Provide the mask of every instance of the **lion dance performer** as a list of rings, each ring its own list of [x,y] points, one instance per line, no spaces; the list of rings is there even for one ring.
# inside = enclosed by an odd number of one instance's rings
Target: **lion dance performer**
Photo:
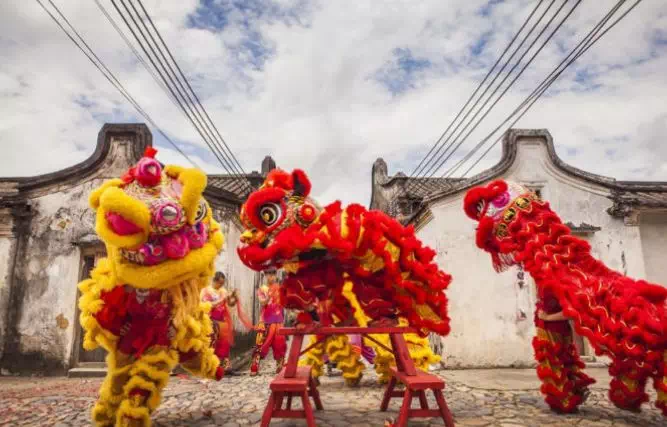
[[[247,266],[258,271],[281,267],[287,274],[281,288],[281,298],[286,308],[300,311],[297,320],[300,324],[312,323],[316,317],[322,325],[338,325],[395,324],[400,317],[423,336],[431,332],[446,336],[450,330],[445,290],[452,279],[432,262],[436,252],[424,246],[416,237],[412,227],[405,227],[382,212],[369,211],[356,203],[343,209],[339,201],[322,208],[309,197],[311,185],[304,171],[294,170],[291,174],[281,170],[273,170],[267,177],[261,188],[251,194],[242,208],[241,216],[247,230],[242,234],[238,252],[241,259]],[[364,368],[359,353],[354,351],[347,336],[313,337],[324,342],[307,353],[305,363],[313,364],[313,373],[317,377],[323,374],[324,354],[343,372],[343,376],[349,384],[357,384]],[[376,360],[382,353],[376,348]]]
[[[636,411],[649,399],[644,387],[651,377],[658,396],[656,405],[667,416],[667,288],[641,280],[634,280],[608,268],[600,261],[592,257],[590,245],[585,241],[573,236],[570,230],[552,210],[532,192],[520,185],[499,180],[486,186],[473,189],[466,194],[464,205],[466,214],[479,222],[476,237],[476,244],[490,254],[497,272],[519,263],[532,275],[538,288],[539,304],[536,318],[537,334],[533,342],[542,392],[551,408],[556,411],[571,412],[586,398],[587,386],[594,381],[582,372],[583,365],[572,342],[572,331],[564,319],[572,320],[576,333],[587,338],[598,355],[606,355],[612,359],[609,371],[612,377],[608,398],[619,408]]]
[[[276,363],[276,372],[278,373],[282,369],[287,348],[286,336],[275,333],[284,324],[284,311],[281,303],[280,294],[280,286],[277,281],[275,270],[266,271],[266,279],[267,283],[259,288],[257,292],[258,299],[261,307],[260,322],[257,328],[256,345],[253,355],[251,367],[251,375],[256,375],[259,371],[261,359],[265,359],[271,349]]]
[[[154,159],[155,150],[148,148],[144,157],[120,179],[107,181],[90,195],[90,204],[96,211],[96,232],[105,243],[108,257],[101,260],[91,274],[91,278],[80,283],[80,320],[85,332],[83,346],[88,351],[100,346],[108,352],[106,360],[108,372],[100,390],[100,396],[92,411],[93,422],[99,426],[149,426],[151,413],[157,408],[171,371],[178,363],[192,373],[219,381],[224,373],[211,345],[212,325],[207,313],[211,306],[200,304],[200,292],[213,276],[213,262],[223,245],[223,237],[207,203],[202,197],[207,178],[200,170],[162,165]]]
[[[227,371],[231,369],[230,352],[234,344],[234,331],[232,318],[229,308],[237,308],[238,315],[244,325],[249,321],[246,319],[238,301],[237,290],[229,291],[225,287],[226,276],[221,272],[216,272],[212,285],[202,290],[201,296],[202,302],[211,304],[210,317],[213,323],[214,329],[213,337],[215,338],[212,344],[224,370]]]

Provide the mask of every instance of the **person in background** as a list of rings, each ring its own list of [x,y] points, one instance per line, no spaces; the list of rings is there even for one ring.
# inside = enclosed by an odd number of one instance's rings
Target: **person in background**
[[[212,284],[201,291],[201,301],[211,303],[210,317],[213,323],[214,329],[213,335],[215,354],[220,359],[221,365],[225,371],[231,369],[230,354],[230,350],[234,343],[234,332],[231,315],[229,308],[237,305],[238,299],[236,290],[229,291],[225,287],[226,275],[222,272],[218,271],[215,275]]]
[[[276,363],[276,372],[280,372],[283,367],[287,347],[286,336],[277,334],[278,329],[283,325],[285,319],[284,310],[280,302],[280,285],[277,276],[276,270],[268,270],[265,274],[266,283],[258,288],[257,295],[261,307],[260,316],[260,322],[256,328],[257,332],[256,345],[253,355],[250,374],[255,376],[259,371],[261,360],[265,358],[268,354],[271,349]]]

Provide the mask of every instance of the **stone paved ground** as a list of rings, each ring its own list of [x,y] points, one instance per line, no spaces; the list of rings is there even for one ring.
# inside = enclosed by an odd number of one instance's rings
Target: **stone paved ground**
[[[588,372],[599,380],[586,404],[577,415],[562,416],[550,413],[537,392],[538,385],[533,370],[485,370],[443,371],[437,372],[447,379],[446,398],[459,426],[494,426],[509,427],[550,425],[555,426],[665,426],[665,421],[654,407],[647,405],[641,414],[628,413],[611,406],[606,398],[606,386],[608,379],[603,369],[592,369]],[[268,396],[268,384],[272,375],[266,374],[254,378],[244,375],[230,376],[218,383],[174,376],[166,390],[163,404],[153,416],[154,426],[224,426],[257,425]],[[89,409],[96,396],[101,379],[32,378],[0,377],[0,425],[63,426],[89,426]],[[382,426],[386,417],[396,417],[398,402],[393,403],[388,413],[378,412],[382,390],[370,372],[357,389],[343,386],[341,377],[334,375],[323,380],[320,388],[326,410],[317,413],[318,426]],[[271,426],[306,425],[302,422],[276,422]],[[410,425],[442,425],[441,421],[422,421]]]

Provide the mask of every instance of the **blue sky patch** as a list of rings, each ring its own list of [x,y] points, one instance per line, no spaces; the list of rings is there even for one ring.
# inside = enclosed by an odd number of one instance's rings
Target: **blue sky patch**
[[[415,57],[409,48],[396,48],[392,50],[393,58],[386,63],[375,75],[375,79],[394,95],[397,95],[415,87],[415,84],[422,72],[432,66],[431,60],[424,58]]]

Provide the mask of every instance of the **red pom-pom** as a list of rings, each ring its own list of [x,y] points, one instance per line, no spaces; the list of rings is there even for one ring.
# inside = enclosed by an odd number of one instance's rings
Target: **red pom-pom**
[[[147,146],[144,153],[144,157],[153,158],[154,158],[157,153],[157,150],[151,146]]]

